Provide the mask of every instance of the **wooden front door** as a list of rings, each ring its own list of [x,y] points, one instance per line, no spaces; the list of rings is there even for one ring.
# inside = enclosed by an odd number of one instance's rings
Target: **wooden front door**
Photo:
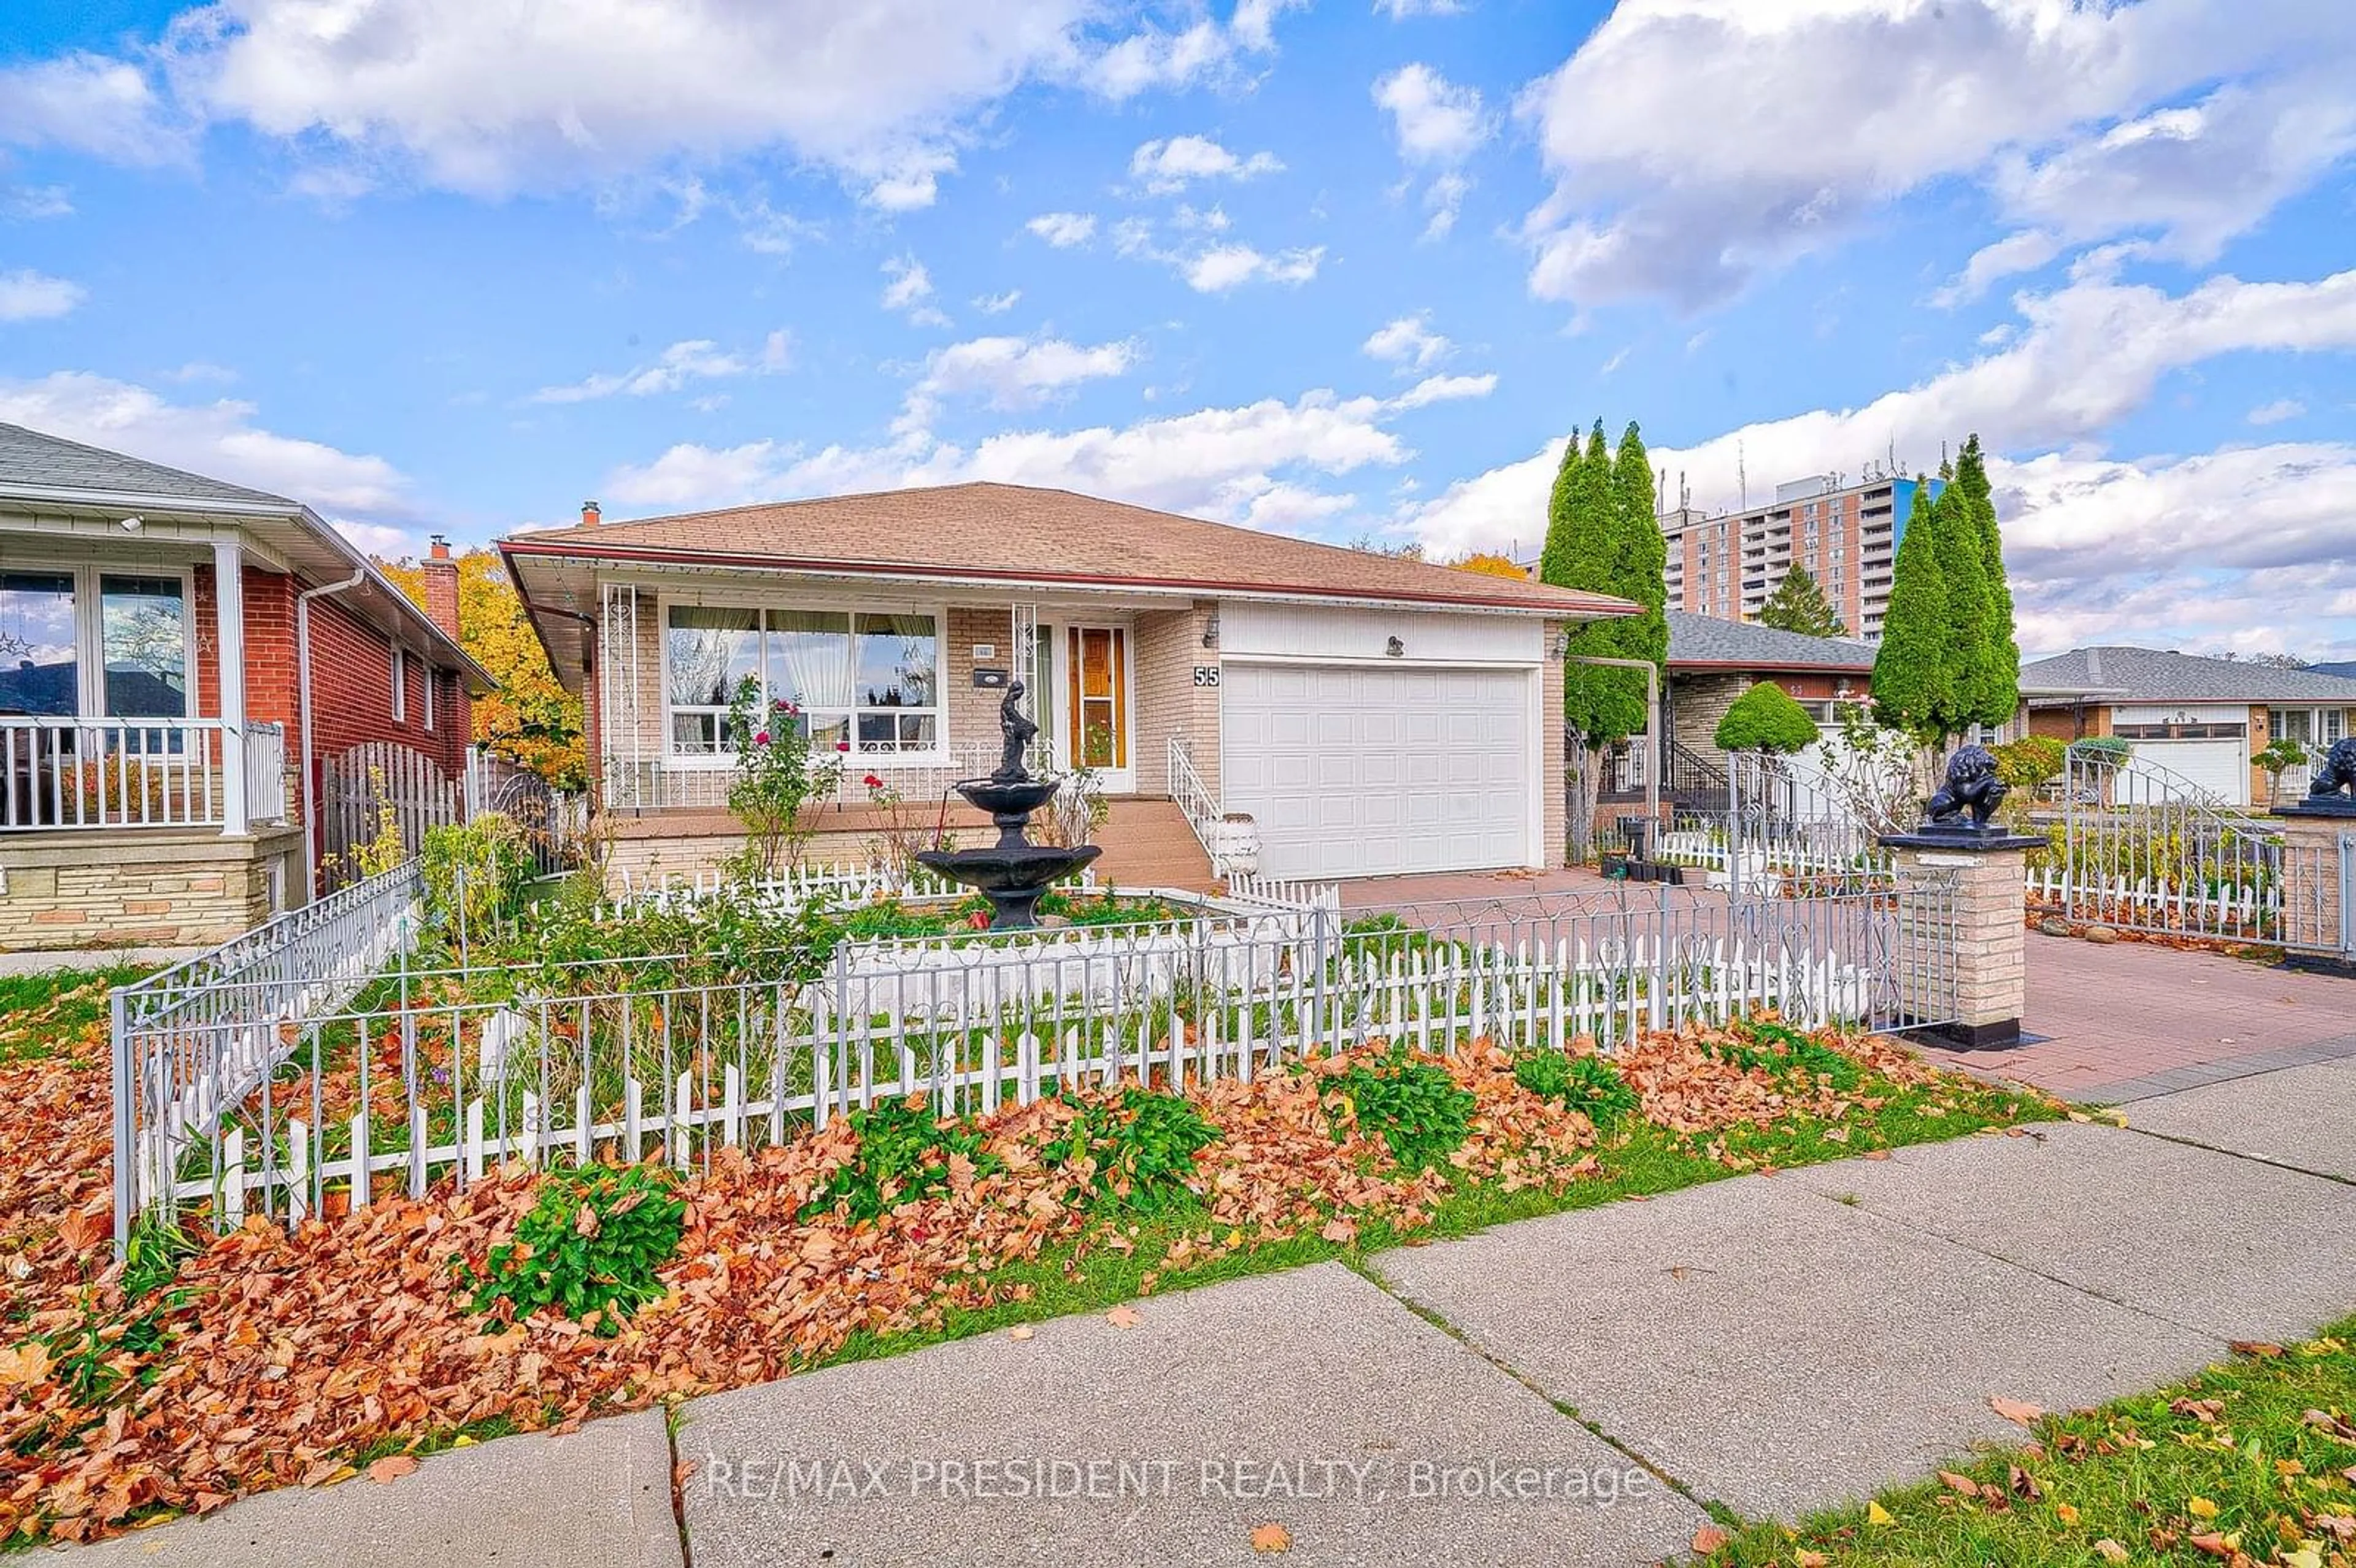
[[[1074,765],[1108,773],[1124,773],[1130,768],[1130,665],[1126,629],[1108,626],[1071,626],[1066,629],[1068,688],[1066,713],[1070,727],[1069,753]]]

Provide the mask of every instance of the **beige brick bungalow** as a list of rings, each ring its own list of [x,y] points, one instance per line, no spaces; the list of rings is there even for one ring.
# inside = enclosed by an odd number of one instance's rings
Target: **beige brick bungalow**
[[[1053,766],[1097,769],[1115,804],[1100,871],[1129,884],[1205,881],[1199,829],[1223,813],[1247,813],[1258,823],[1264,875],[1323,878],[1553,864],[1562,857],[1561,632],[1567,623],[1628,612],[1624,602],[1249,530],[1056,490],[975,483],[611,523],[590,503],[578,528],[511,536],[499,546],[558,674],[586,696],[600,810],[614,838],[610,865],[641,877],[695,871],[740,841],[723,806],[732,765],[725,741],[726,694],[745,676],[806,709],[816,738],[844,754],[845,789],[821,820],[820,857],[848,859],[879,824],[862,781],[872,775],[965,820],[947,784],[994,766],[1005,685],[1023,680]]]

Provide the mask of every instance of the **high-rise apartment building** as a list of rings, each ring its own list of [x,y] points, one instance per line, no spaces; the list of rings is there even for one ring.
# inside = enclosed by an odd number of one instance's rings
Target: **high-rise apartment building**
[[[1877,641],[1887,608],[1895,555],[1920,481],[1881,475],[1847,485],[1834,474],[1779,485],[1771,507],[1708,516],[1688,506],[1664,514],[1660,519],[1667,548],[1667,602],[1671,606],[1727,620],[1751,621],[1794,564],[1805,565],[1852,635]],[[1933,500],[1944,482],[1931,480]]]

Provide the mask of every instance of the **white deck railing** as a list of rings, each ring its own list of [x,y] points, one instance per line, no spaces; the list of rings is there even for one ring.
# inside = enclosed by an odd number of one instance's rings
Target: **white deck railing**
[[[0,716],[0,831],[222,827],[227,822],[224,748],[233,741],[220,720]],[[284,731],[279,724],[249,722],[243,731],[246,815],[250,823],[269,824],[288,820]]]

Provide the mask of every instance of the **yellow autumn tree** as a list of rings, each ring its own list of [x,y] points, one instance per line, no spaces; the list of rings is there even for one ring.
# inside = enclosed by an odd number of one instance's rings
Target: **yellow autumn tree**
[[[1450,564],[1459,570],[1501,577],[1527,581],[1531,573],[1503,555],[1486,552],[1475,552]]]
[[[472,707],[472,738],[487,752],[535,772],[562,790],[585,789],[587,778],[581,699],[565,691],[552,672],[542,647],[495,551],[482,549],[457,556],[460,640],[466,652],[499,682],[499,690],[475,700]],[[422,607],[425,603],[423,571],[412,562],[378,562],[388,577]]]

